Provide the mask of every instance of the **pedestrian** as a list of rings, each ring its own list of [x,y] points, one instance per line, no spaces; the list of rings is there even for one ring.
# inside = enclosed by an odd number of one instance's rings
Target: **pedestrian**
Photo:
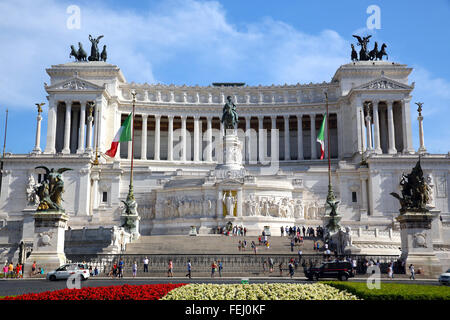
[[[213,261],[213,263],[211,265],[211,278],[214,278],[215,273],[217,266],[215,261]]]
[[[8,272],[8,265],[6,262],[3,268],[3,274],[5,279],[7,278]]]
[[[415,280],[415,271],[414,266],[412,263],[409,267],[410,273],[411,271],[410,280]]]
[[[300,248],[298,251],[299,263],[301,263],[302,255],[302,251]]]
[[[191,279],[191,264],[190,260],[188,260],[187,267],[187,272],[186,276],[190,278],[188,279]]]
[[[143,261],[144,267],[144,268],[143,272],[147,272],[148,274],[148,268],[149,260],[146,256]]]
[[[391,263],[388,268],[388,276],[389,278],[393,279],[393,266]]]
[[[94,272],[94,276],[97,276],[99,273],[98,267],[96,266],[95,265]]]
[[[293,252],[294,246],[294,240],[292,239],[290,244],[291,248],[291,252]]]
[[[266,270],[267,262],[266,258],[263,263],[263,272],[265,275]]]
[[[280,228],[281,234],[281,236],[284,236],[284,228],[282,227]]]
[[[173,277],[173,264],[172,260],[169,260],[168,267],[168,277]]]
[[[222,272],[223,266],[221,261],[219,259],[218,261],[218,265],[219,277],[222,277]]]
[[[135,278],[137,274],[137,263],[135,260],[132,267],[133,278]]]
[[[241,251],[242,245],[241,240],[239,240],[238,244],[238,248],[240,252]]]
[[[289,270],[289,274],[291,278],[294,276],[294,266],[292,262],[290,262],[288,266]]]
[[[33,261],[32,267],[30,275],[30,277],[36,274],[36,261]]]
[[[11,261],[8,267],[8,272],[10,277],[13,278],[14,276],[14,266],[12,262]]]
[[[118,276],[119,278],[123,278],[123,273],[124,263],[122,258],[121,258],[118,265]]]
[[[279,265],[280,276],[282,276],[283,266],[283,262],[280,262]]]
[[[115,262],[112,268],[112,273],[113,271],[112,275],[115,277],[117,277],[117,265]]]

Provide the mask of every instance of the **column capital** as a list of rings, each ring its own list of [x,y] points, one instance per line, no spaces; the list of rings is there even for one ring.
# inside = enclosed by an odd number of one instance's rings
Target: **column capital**
[[[311,113],[309,114],[311,118],[311,119],[316,117],[316,113]]]
[[[390,99],[391,100],[385,100],[385,101],[388,106],[393,106],[394,100]]]
[[[174,115],[167,115],[167,116],[169,120],[173,120],[174,119]]]
[[[303,115],[304,114],[300,113],[296,115],[297,119],[300,119],[300,121],[303,117]]]
[[[72,100],[64,100],[64,102],[66,105],[66,107],[69,106],[71,107],[73,102]]]
[[[193,116],[194,120],[194,121],[198,121],[200,118],[200,116],[199,115],[195,115]]]
[[[161,115],[160,114],[156,114],[154,115],[155,119],[160,119],[161,117]]]
[[[290,115],[283,115],[283,117],[285,120],[290,118]]]
[[[188,116],[186,115],[181,115],[180,117],[183,122],[186,121]]]

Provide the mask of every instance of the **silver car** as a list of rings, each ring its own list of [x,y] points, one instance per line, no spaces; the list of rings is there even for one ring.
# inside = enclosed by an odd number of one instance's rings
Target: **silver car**
[[[438,281],[439,279],[439,283],[445,285],[449,285],[450,283],[450,270],[449,268],[446,272],[440,275]]]
[[[47,273],[46,278],[48,280],[53,281],[63,279],[67,279],[71,276],[75,274],[80,275],[82,281],[83,280],[87,280],[90,275],[87,264],[77,263],[69,263],[71,264],[66,264],[61,266],[55,270]]]

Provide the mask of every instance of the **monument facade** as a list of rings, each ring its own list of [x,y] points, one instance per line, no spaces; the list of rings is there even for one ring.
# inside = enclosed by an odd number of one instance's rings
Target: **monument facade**
[[[411,103],[414,85],[407,80],[413,68],[394,62],[362,59],[340,66],[329,82],[291,85],[250,86],[240,83],[225,83],[199,86],[129,83],[118,66],[107,63],[96,49],[91,55],[92,61],[84,59],[85,53],[76,56],[79,61],[55,65],[46,70],[51,81],[43,87],[48,95],[47,109],[42,116],[47,118],[46,146],[40,147],[40,120],[38,116],[35,148],[28,154],[7,154],[3,160],[0,203],[0,261],[15,255],[22,240],[30,248],[34,238],[30,212],[37,209],[35,186],[41,184],[46,173],[40,165],[51,167],[69,167],[73,169],[64,173],[64,207],[70,229],[121,227],[130,180],[130,159],[134,160],[134,196],[137,203],[139,235],[188,234],[193,225],[200,235],[213,232],[230,221],[247,227],[250,234],[259,234],[267,226],[274,237],[281,226],[322,226],[326,207],[328,180],[327,158],[320,160],[320,145],[316,140],[325,112],[324,92],[328,93],[330,145],[331,177],[335,195],[339,202],[340,224],[348,228],[352,246],[360,249],[362,253],[400,254],[399,204],[389,193],[399,191],[402,174],[409,171],[417,161],[419,155],[413,147]],[[439,258],[449,263],[448,250],[450,241],[449,186],[450,154],[429,154],[422,152],[421,162],[425,178],[432,180],[430,212],[438,217],[430,226],[431,240]],[[130,143],[121,143],[114,158],[103,155],[109,148],[116,132],[132,110],[132,95],[135,94],[134,155]]]

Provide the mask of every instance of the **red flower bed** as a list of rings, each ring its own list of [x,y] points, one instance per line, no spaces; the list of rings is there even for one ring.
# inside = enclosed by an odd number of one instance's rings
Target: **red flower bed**
[[[34,293],[26,294],[14,297],[5,297],[4,300],[158,300],[174,289],[186,284],[166,284],[144,285],[126,285],[128,284],[120,286],[96,287],[86,287],[79,289],[66,289],[54,291],[50,291],[39,293]]]

